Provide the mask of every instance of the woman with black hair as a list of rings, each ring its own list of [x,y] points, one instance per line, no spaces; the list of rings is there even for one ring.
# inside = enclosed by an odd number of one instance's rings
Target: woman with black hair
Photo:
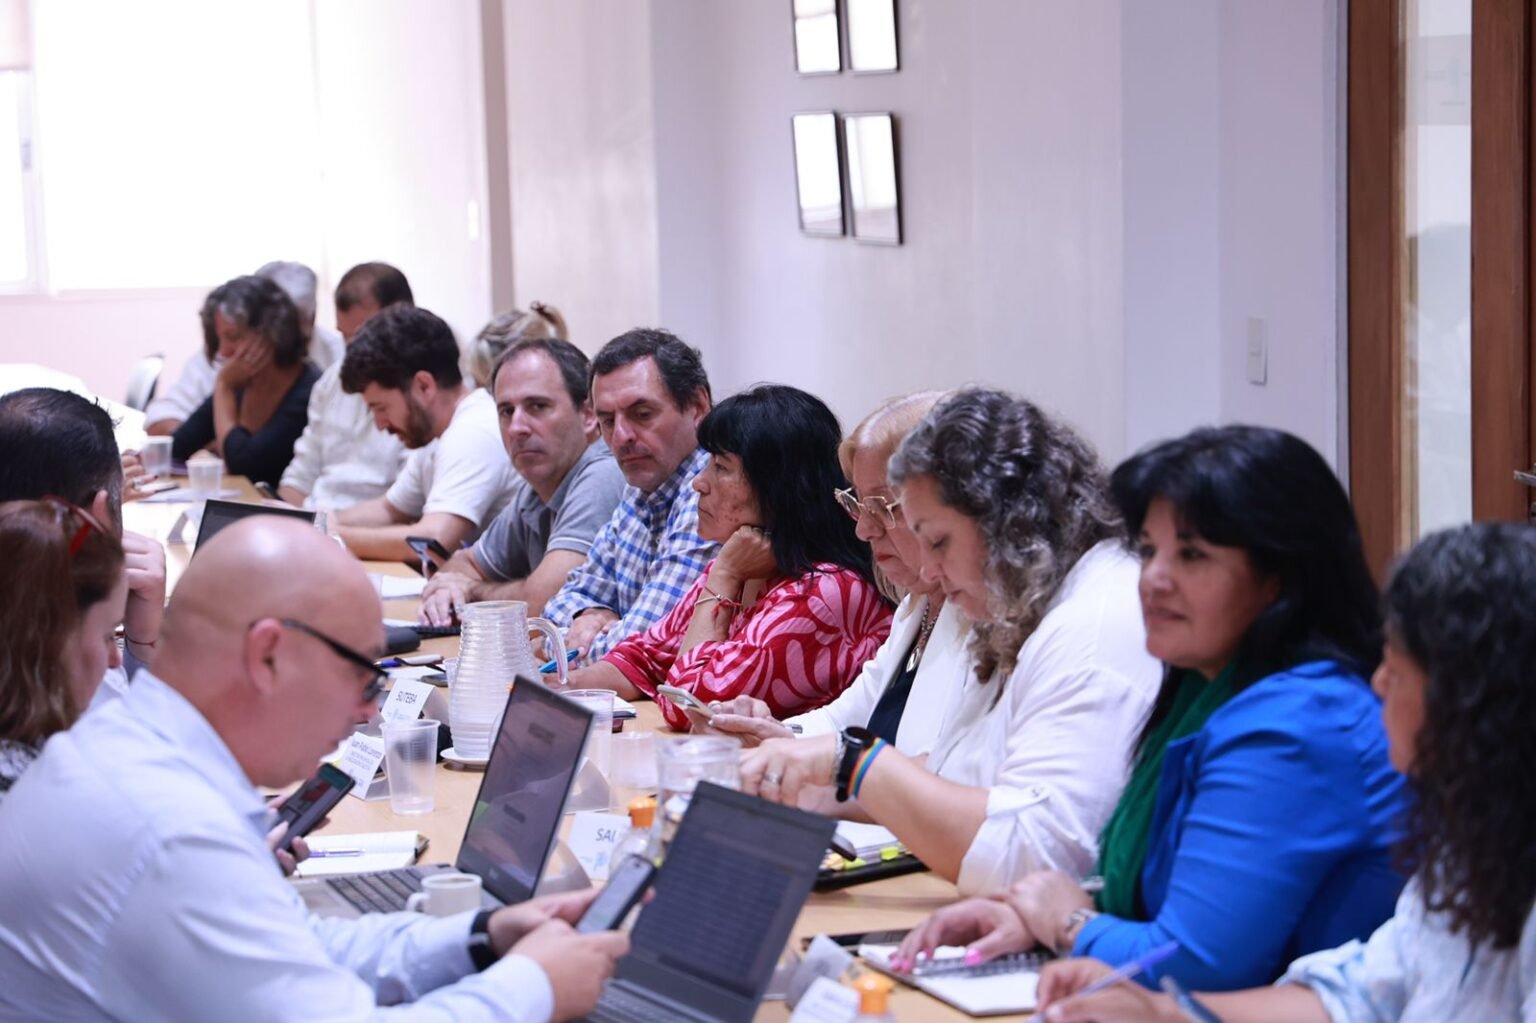
[[[723,545],[717,558],[671,611],[647,631],[628,637],[598,662],[571,675],[571,686],[612,689],[625,698],[654,695],[662,683],[689,690],[706,702],[746,695],[763,699],[778,718],[819,707],[839,694],[887,638],[892,612],[873,581],[869,549],[855,536],[855,525],[838,505],[833,492],[848,485],[836,458],[842,432],[835,416],[820,399],[787,385],[761,385],[719,402],[698,425],[699,444],[712,456],[693,484],[699,495],[699,536]],[[667,700],[657,702],[670,726],[686,730],[689,719]]]
[[[1367,935],[1389,916],[1402,884],[1389,853],[1409,801],[1402,779],[1391,770],[1378,702],[1366,681],[1378,662],[1378,602],[1347,496],[1324,460],[1302,440],[1275,429],[1234,426],[1197,431],[1142,452],[1115,470],[1110,485],[1141,566],[1139,588],[1149,652],[1166,665],[1163,683],[1132,754],[1130,780],[1100,839],[1098,869],[1104,888],[1094,897],[1060,871],[1038,872],[1015,884],[1005,901],[962,903],[942,911],[909,937],[902,957],[915,958],[941,944],[971,943],[982,957],[1043,943],[1062,952],[1124,963],[1172,940],[1180,950],[1141,978],[1152,985],[1164,974],[1203,990],[1230,990],[1273,980],[1293,957]]]
[[[277,487],[308,421],[308,402],[320,370],[306,360],[307,343],[292,299],[277,285],[265,277],[245,276],[230,280],[210,293],[202,309],[205,349],[210,362],[219,355],[224,361],[215,379],[213,394],[173,432],[173,456],[182,461],[206,447],[221,455],[229,472]]]
[[[1400,851],[1413,876],[1392,917],[1369,938],[1296,960],[1275,987],[1201,999],[1227,1023],[1352,1023],[1356,1021],[1464,1023],[1536,1019],[1536,814],[1536,779],[1524,757],[1536,719],[1536,689],[1530,679],[1536,644],[1536,529],[1504,523],[1466,526],[1430,535],[1403,557],[1386,588],[1386,654],[1374,676],[1394,766],[1406,774],[1418,800]],[[1183,1018],[1173,1001],[1127,985],[1078,999],[1073,994],[1108,971],[1101,962],[1072,960],[1048,969],[1041,985],[1042,1002],[1056,1004],[1047,1018],[1088,1023],[1140,1023]]]

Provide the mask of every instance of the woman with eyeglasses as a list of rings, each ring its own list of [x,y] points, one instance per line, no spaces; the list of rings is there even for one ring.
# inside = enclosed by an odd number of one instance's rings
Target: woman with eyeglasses
[[[1076,433],[1028,402],[1000,391],[976,389],[957,392],[939,404],[908,434],[890,461],[888,477],[922,553],[921,578],[938,587],[971,624],[968,657],[949,681],[930,755],[912,758],[863,727],[811,740],[772,739],[746,754],[742,766],[743,790],[777,801],[871,820],[888,828],[929,868],[969,892],[994,890],[1033,870],[1051,867],[1082,877],[1093,864],[1097,836],[1125,784],[1125,753],[1156,692],[1159,666],[1146,652],[1135,587],[1136,563],[1117,540],[1119,525],[1096,454]]]
[[[823,705],[839,694],[880,646],[890,630],[891,609],[874,582],[869,553],[833,493],[848,484],[836,461],[841,432],[836,417],[819,398],[790,386],[760,385],[719,402],[698,425],[699,443],[712,457],[692,484],[699,494],[699,536],[723,545],[718,556],[670,612],[648,630],[628,637],[598,662],[571,674],[572,687],[611,689],[626,699],[656,696],[660,684],[688,690],[704,703],[749,695],[765,701],[775,715],[795,714]],[[666,698],[656,700],[670,727],[687,729],[688,717]]]
[[[36,758],[49,736],[69,728],[88,707],[105,672],[122,662],[115,632],[123,617],[128,588],[122,545],[86,512],[56,499],[0,503],[0,585],[10,598],[0,602],[0,799]]]
[[[765,701],[746,696],[713,704],[714,716],[707,722],[693,713],[695,731],[736,735],[748,746],[768,739],[792,737],[797,727],[805,738],[836,734],[849,726],[864,726],[911,757],[926,754],[931,749],[945,700],[965,661],[966,623],[934,580],[921,578],[918,542],[901,517],[899,501],[887,480],[887,463],[896,446],[944,394],[934,390],[900,397],[883,404],[855,427],[839,448],[839,463],[853,485],[835,491],[839,502],[855,523],[856,535],[870,545],[877,577],[889,596],[900,599],[889,637],[845,691],[829,705],[780,722]]]
[[[1426,1023],[1482,1023],[1536,1020],[1536,815],[1536,781],[1524,757],[1536,719],[1536,688],[1530,681],[1536,646],[1536,531],[1526,525],[1491,523],[1459,527],[1426,537],[1403,557],[1385,589],[1385,654],[1373,677],[1393,767],[1404,774],[1416,797],[1398,858],[1413,874],[1391,917],[1366,940],[1356,940],[1294,960],[1275,986],[1198,998],[1225,1023]],[[1072,959],[1047,967],[1039,991],[1049,1019],[1080,1023],[1151,1023],[1180,1019],[1177,1001],[1129,984],[1079,996],[1081,990],[1110,971],[1093,959]]]

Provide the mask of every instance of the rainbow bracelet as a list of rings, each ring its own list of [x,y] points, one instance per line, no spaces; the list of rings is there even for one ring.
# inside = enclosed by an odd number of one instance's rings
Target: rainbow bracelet
[[[888,744],[885,740],[878,738],[863,755],[855,768],[850,792],[853,797],[857,798],[865,778],[876,757]]]

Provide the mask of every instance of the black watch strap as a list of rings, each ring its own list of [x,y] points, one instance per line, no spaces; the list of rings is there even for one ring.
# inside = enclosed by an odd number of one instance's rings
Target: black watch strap
[[[842,732],[842,756],[835,773],[836,796],[837,802],[846,802],[849,798],[854,769],[861,755],[874,743],[876,736],[869,729],[861,727],[848,727]]]
[[[489,933],[489,923],[494,910],[483,910],[474,917],[471,925],[468,946],[469,955],[477,971],[483,971],[495,963],[498,958],[493,950]]]

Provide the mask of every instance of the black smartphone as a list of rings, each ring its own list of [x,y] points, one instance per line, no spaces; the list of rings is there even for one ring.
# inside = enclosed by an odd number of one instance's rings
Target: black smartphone
[[[450,552],[435,538],[426,536],[406,536],[405,541],[418,556],[420,560],[420,564],[414,566],[425,575],[430,575],[431,571],[441,567],[441,563],[432,563],[428,557],[429,553],[439,558],[441,562],[446,562],[451,556]]]
[[[307,834],[327,815],[355,784],[354,779],[332,764],[322,764],[318,772],[302,785],[277,808],[280,819],[290,824],[280,848],[290,852],[293,839]]]
[[[638,855],[629,855],[613,869],[604,888],[590,904],[575,926],[577,933],[590,933],[616,929],[649,888],[656,867],[652,862]]]
[[[827,935],[836,945],[844,948],[855,949],[862,945],[898,945],[910,931],[904,930],[888,930],[865,932],[856,932]],[[802,948],[808,948],[815,936],[802,939]]]

